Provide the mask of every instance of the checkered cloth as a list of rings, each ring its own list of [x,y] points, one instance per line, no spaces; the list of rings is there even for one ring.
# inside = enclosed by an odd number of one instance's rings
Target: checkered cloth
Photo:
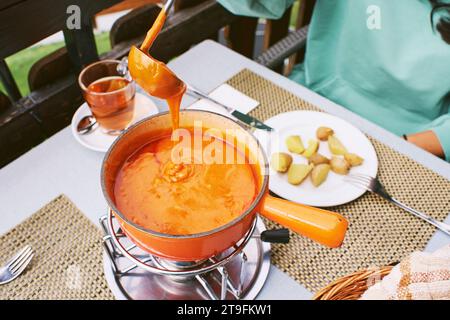
[[[363,300],[450,300],[450,244],[432,253],[414,252],[406,258],[398,265],[380,282],[371,287],[365,292],[361,298]]]

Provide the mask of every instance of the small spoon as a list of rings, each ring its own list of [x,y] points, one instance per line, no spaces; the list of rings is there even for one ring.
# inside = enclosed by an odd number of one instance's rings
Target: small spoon
[[[82,135],[88,134],[89,133],[96,129],[98,126],[98,124],[94,116],[93,115],[89,115],[84,117],[78,122],[77,128],[77,132]]]

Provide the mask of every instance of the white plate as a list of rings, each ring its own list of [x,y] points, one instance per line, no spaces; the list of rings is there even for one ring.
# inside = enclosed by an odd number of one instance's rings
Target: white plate
[[[89,134],[81,135],[77,133],[77,124],[83,117],[92,114],[87,104],[88,103],[83,103],[74,114],[71,124],[71,131],[76,140],[82,145],[92,150],[100,152],[106,152],[117,137],[117,136],[106,134],[99,128],[96,129]],[[158,113],[159,111],[157,107],[153,101],[145,95],[136,92],[135,101],[135,112],[132,124],[147,117]]]
[[[287,152],[293,155],[293,163],[308,163],[303,156],[290,153],[285,144],[285,139],[291,135],[300,135],[306,147],[309,139],[315,139],[317,127],[326,126],[332,128],[337,136],[349,151],[357,154],[364,158],[364,164],[351,169],[350,173],[364,174],[375,177],[378,169],[378,162],[375,150],[368,138],[358,129],[349,123],[339,118],[322,112],[302,111],[295,111],[281,114],[269,119],[265,123],[275,129],[272,134],[258,129],[255,134],[262,145],[269,159],[271,154],[275,152]],[[357,188],[344,181],[345,176],[339,175],[330,171],[327,180],[317,188],[313,186],[309,178],[304,181],[300,186],[295,186],[288,183],[286,174],[276,172],[270,168],[270,178],[269,187],[271,191],[282,197],[292,201],[307,205],[322,207],[326,207],[344,204],[356,199],[365,193],[364,189]],[[320,142],[319,152],[325,156],[331,158],[327,142]]]

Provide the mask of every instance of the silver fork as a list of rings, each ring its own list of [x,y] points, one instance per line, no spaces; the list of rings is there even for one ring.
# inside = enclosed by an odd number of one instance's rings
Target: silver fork
[[[5,284],[14,280],[24,271],[27,266],[31,261],[34,255],[32,248],[28,245],[22,249],[2,267],[0,267],[0,285]]]
[[[346,181],[357,187],[365,189],[382,197],[388,201],[394,204],[408,212],[424,220],[433,225],[446,234],[450,236],[450,225],[444,223],[436,220],[422,212],[416,210],[408,206],[391,196],[377,178],[374,178],[366,175],[360,174],[351,174],[346,177],[345,180]]]

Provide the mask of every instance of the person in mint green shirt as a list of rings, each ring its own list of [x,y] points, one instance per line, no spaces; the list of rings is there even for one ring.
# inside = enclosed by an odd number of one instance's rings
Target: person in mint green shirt
[[[290,78],[356,113],[401,136],[420,147],[450,162],[450,0],[317,0],[315,6],[309,30],[304,64],[295,66]],[[226,8],[235,14],[275,19],[281,16],[295,0],[217,0]]]

